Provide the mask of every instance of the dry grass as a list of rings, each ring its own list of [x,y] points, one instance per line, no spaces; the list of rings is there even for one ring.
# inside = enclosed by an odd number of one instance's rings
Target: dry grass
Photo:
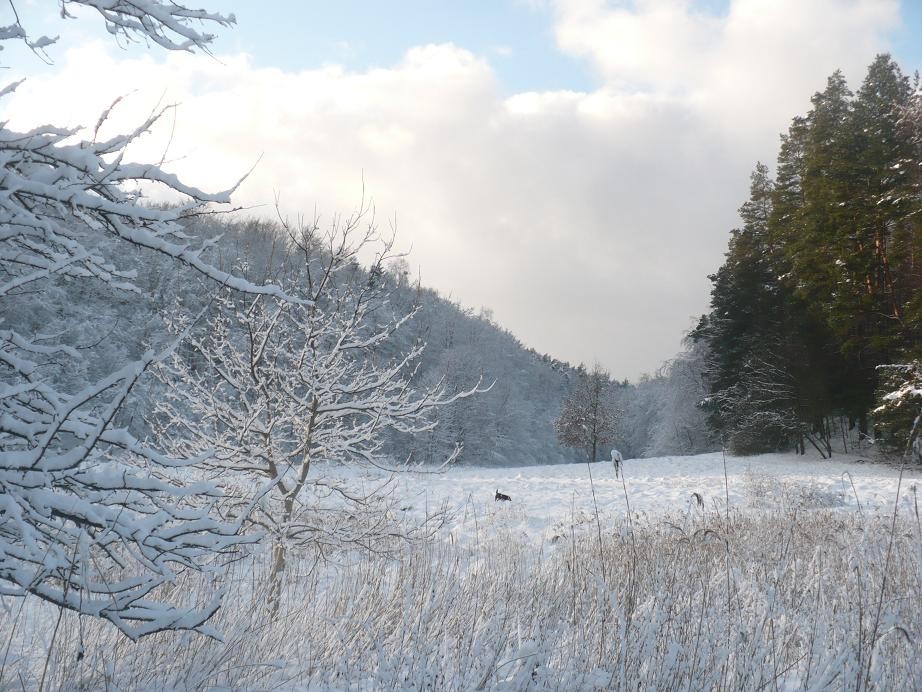
[[[46,689],[374,688],[379,689],[827,689],[919,689],[922,685],[922,541],[916,516],[898,519],[879,626],[873,631],[891,525],[889,515],[807,508],[801,495],[784,503],[785,508],[727,514],[690,503],[688,511],[663,518],[634,517],[633,525],[603,523],[604,581],[594,523],[575,520],[540,550],[519,541],[492,509],[480,508],[478,542],[465,547],[441,540],[407,548],[399,559],[344,553],[324,563],[304,558],[288,575],[279,616],[273,618],[264,598],[265,557],[258,554],[232,567],[223,586],[229,590],[225,606],[214,623],[227,636],[222,644],[196,635],[162,634],[133,644],[102,624],[65,614],[53,646],[49,643],[58,612],[31,602],[6,600],[0,618],[0,632],[11,633],[0,689],[36,688],[47,663]],[[191,581],[181,586],[186,594],[208,589]]]

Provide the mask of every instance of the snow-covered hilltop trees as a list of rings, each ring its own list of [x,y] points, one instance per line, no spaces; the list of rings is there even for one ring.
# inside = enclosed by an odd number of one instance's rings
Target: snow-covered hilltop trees
[[[470,386],[470,377],[476,373],[490,387],[490,391],[435,411],[438,427],[421,435],[394,437],[394,451],[406,450],[415,462],[435,463],[458,444],[463,446],[458,463],[494,466],[548,464],[577,461],[582,457],[580,452],[560,445],[553,425],[576,370],[569,365],[526,348],[514,336],[491,321],[488,314],[464,309],[438,296],[433,290],[408,286],[403,295],[419,301],[422,307],[411,327],[427,338],[428,346],[421,360],[420,376],[430,385],[444,378],[446,385],[455,389]]]
[[[736,451],[755,452],[811,444],[825,455],[830,454],[835,421],[850,421],[864,437],[872,435],[868,418],[880,397],[880,365],[918,360],[922,341],[922,215],[919,93],[889,56],[881,55],[873,62],[857,94],[851,93],[841,72],[831,75],[825,89],[813,96],[811,112],[794,120],[782,143],[774,182],[760,165],[753,174],[750,200],[740,210],[744,226],[733,232],[724,264],[714,276],[710,314],[703,317],[693,336],[710,347],[706,371],[710,389],[710,421]],[[879,431],[888,435],[912,428],[905,423]]]
[[[166,257],[185,275],[201,276],[212,285],[252,296],[269,294],[283,301],[289,298],[278,286],[253,284],[219,269],[204,259],[205,246],[184,231],[182,222],[213,204],[227,204],[230,193],[209,194],[186,184],[157,165],[128,162],[124,150],[156,123],[159,113],[125,135],[101,137],[108,111],[92,129],[78,130],[47,125],[22,133],[0,124],[0,446],[0,594],[16,596],[31,594],[62,607],[106,618],[131,638],[166,629],[202,629],[219,604],[217,598],[202,608],[161,601],[158,591],[182,570],[206,568],[218,554],[240,541],[237,525],[221,521],[210,513],[217,491],[209,484],[186,485],[183,468],[199,460],[166,456],[156,444],[144,443],[130,432],[120,412],[133,387],[153,363],[163,359],[185,335],[137,346],[133,356],[108,349],[107,334],[113,327],[107,316],[83,312],[82,304],[91,297],[111,303],[144,299],[137,269],[140,257]],[[211,37],[196,30],[193,20],[224,24],[233,20],[157,0],[123,3],[72,0],[62,5],[83,4],[100,10],[111,29],[148,39],[172,49],[206,49]],[[182,201],[170,209],[147,207],[137,189],[141,184],[161,185]],[[19,23],[3,28],[2,39],[22,39],[36,51],[51,45],[51,38],[30,39]],[[17,86],[14,81],[0,93],[0,98]],[[43,310],[45,301],[55,303],[54,311]]]
[[[392,358],[417,350],[420,343],[427,343],[415,363],[413,386],[422,391],[441,385],[450,394],[472,388],[480,379],[483,392],[428,411],[434,426],[414,433],[387,430],[381,453],[396,464],[405,461],[432,467],[440,465],[461,446],[456,463],[493,466],[560,463],[578,461],[580,452],[560,446],[552,425],[577,371],[569,365],[524,347],[514,336],[490,320],[486,312],[466,309],[407,279],[406,263],[398,259],[378,270],[347,262],[339,273],[335,291],[359,293],[372,284],[383,299],[372,314],[379,324],[406,319],[405,323],[374,350],[378,358]],[[215,262],[229,267],[239,262],[241,274],[254,281],[266,277],[304,291],[310,279],[303,275],[304,257],[300,250],[289,253],[283,241],[290,236],[279,224],[258,219],[232,220],[228,217],[210,217],[193,220],[188,232],[215,239],[211,249]],[[163,302],[179,299],[188,308],[201,309],[204,305],[200,288],[191,285],[177,292],[171,285],[165,292]],[[189,368],[203,368],[204,362],[188,344],[177,353],[187,359]],[[233,313],[225,308],[224,318],[229,329],[238,329]],[[137,420],[149,416],[143,401],[137,401]],[[160,319],[153,309],[147,319],[158,324]],[[200,324],[197,334],[208,331]],[[354,236],[356,243],[365,236]]]

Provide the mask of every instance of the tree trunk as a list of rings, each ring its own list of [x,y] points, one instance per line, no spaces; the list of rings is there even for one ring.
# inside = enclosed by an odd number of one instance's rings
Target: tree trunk
[[[284,576],[287,566],[287,549],[285,541],[289,531],[294,509],[295,492],[289,492],[284,500],[282,521],[279,526],[280,532],[273,544],[272,553],[272,566],[269,577],[269,599],[272,615],[277,614],[281,598],[281,592],[284,581]]]
[[[826,459],[828,458],[822,449],[812,435],[807,435],[806,438],[810,443],[820,454],[822,459]]]
[[[922,407],[920,407],[919,413],[916,417],[909,435],[905,452],[904,453],[904,461],[906,462],[910,461],[913,453],[913,451],[922,428]]]
[[[286,553],[286,548],[282,537],[280,537],[273,543],[272,552],[272,565],[269,577],[269,585],[268,600],[272,615],[276,615],[278,612],[281,598],[281,589],[283,581],[283,576],[287,566]]]

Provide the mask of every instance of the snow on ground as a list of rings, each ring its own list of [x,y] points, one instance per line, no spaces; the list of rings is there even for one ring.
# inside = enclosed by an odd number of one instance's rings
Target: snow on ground
[[[831,521],[828,513],[808,515],[813,508],[869,515],[891,511],[899,475],[897,468],[841,455],[829,462],[785,454],[726,459],[720,454],[626,461],[624,485],[608,463],[503,468],[456,467],[441,474],[402,473],[390,482],[396,506],[415,519],[446,506],[450,513],[443,542],[401,545],[397,555],[343,550],[319,562],[313,551],[291,554],[279,612],[264,596],[269,564],[265,550],[230,565],[222,585],[229,593],[214,622],[227,642],[151,637],[124,650],[126,640],[107,624],[60,611],[34,598],[0,612],[0,632],[8,632],[6,678],[0,669],[0,688],[37,688],[48,671],[47,688],[114,688],[451,689],[756,689],[767,685],[786,690],[840,688],[919,689],[921,678],[915,633],[922,631],[918,606],[920,536],[909,506],[900,506],[907,530],[890,535],[888,521]],[[693,531],[649,530],[625,533],[625,488],[633,512],[683,525],[686,511]],[[381,485],[382,475],[318,463],[311,473],[372,489]],[[726,490],[735,509],[759,511],[796,503],[798,514],[768,512],[765,521],[722,521]],[[203,604],[212,596],[212,583],[185,574],[178,591]],[[589,470],[595,483],[605,549],[598,550]],[[909,469],[900,489],[910,504],[922,471]],[[700,493],[708,514],[703,517],[691,493]],[[494,502],[496,489],[512,496],[512,502]],[[877,602],[880,630],[867,615]]]
[[[893,506],[899,474],[898,468],[853,455],[837,455],[831,460],[811,459],[809,455],[775,454],[746,457],[726,456],[726,484],[723,455],[719,452],[701,455],[626,460],[623,465],[624,483],[615,477],[611,463],[553,465],[509,468],[456,467],[439,474],[409,473],[399,476],[396,489],[406,510],[420,515],[445,506],[455,515],[450,526],[456,540],[462,541],[482,537],[485,520],[500,523],[524,541],[543,545],[572,523],[594,517],[592,489],[588,478],[591,470],[600,516],[607,523],[619,522],[626,510],[625,490],[632,512],[648,515],[688,512],[695,492],[701,496],[706,508],[723,507],[727,491],[731,506],[739,508],[768,509],[778,504],[795,502],[804,508],[839,508],[850,511],[889,510]],[[922,478],[918,469],[908,469],[904,476],[901,493],[904,505],[913,503],[915,486]],[[497,490],[513,497],[511,502],[494,502],[494,494]]]

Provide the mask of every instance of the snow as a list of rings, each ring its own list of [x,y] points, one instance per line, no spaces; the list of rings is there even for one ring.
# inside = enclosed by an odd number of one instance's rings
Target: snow
[[[742,509],[773,509],[775,504],[799,497],[808,508],[840,508],[846,511],[886,511],[893,506],[899,475],[898,467],[868,461],[868,455],[839,455],[828,461],[787,453],[740,457],[726,456],[726,482],[723,455],[719,452],[709,454],[625,460],[622,465],[624,484],[615,477],[611,463],[550,465],[511,468],[455,467],[440,474],[409,472],[399,477],[396,492],[405,499],[404,506],[419,516],[445,505],[455,517],[450,529],[456,541],[477,540],[482,516],[505,512],[504,525],[530,544],[541,545],[553,540],[558,526],[569,523],[572,517],[594,516],[590,469],[600,516],[605,522],[625,516],[628,501],[632,512],[648,515],[687,512],[698,493],[707,507],[723,507],[728,494],[731,507]],[[913,468],[904,473],[903,500],[910,499],[921,472]],[[512,503],[495,503],[496,490],[511,496]],[[375,473],[363,473],[361,479],[368,483],[379,477]]]
[[[393,481],[395,507],[417,517],[447,508],[449,520],[440,541],[403,547],[398,554],[335,552],[319,564],[313,554],[292,555],[278,613],[259,588],[269,570],[266,551],[257,549],[217,583],[181,577],[180,591],[204,613],[216,607],[214,586],[228,591],[209,633],[223,633],[224,642],[173,636],[143,638],[128,657],[115,655],[121,635],[91,619],[65,618],[58,645],[49,647],[59,611],[33,598],[22,612],[0,609],[0,629],[19,621],[6,667],[36,688],[49,657],[56,687],[79,677],[90,687],[159,688],[203,687],[309,689],[664,689],[756,689],[774,679],[778,689],[824,689],[869,680],[859,688],[915,689],[902,683],[922,678],[913,642],[897,633],[920,631],[921,622],[912,598],[897,597],[918,587],[920,536],[908,507],[900,515],[907,522],[891,538],[889,517],[901,472],[892,466],[838,454],[831,462],[788,454],[725,458],[715,454],[625,460],[623,484],[608,462],[507,468],[453,467],[442,473],[406,472]],[[318,463],[310,468],[314,478],[369,487],[387,475],[381,471]],[[912,501],[921,470],[910,466],[901,478],[904,498]],[[602,526],[597,538],[590,471]],[[512,496],[512,502],[494,502],[496,489]],[[880,627],[868,621],[876,601]],[[733,509],[725,522],[724,502],[728,495]],[[605,569],[597,571],[604,540]],[[634,524],[624,522],[629,500]],[[129,631],[143,635],[144,621]]]

